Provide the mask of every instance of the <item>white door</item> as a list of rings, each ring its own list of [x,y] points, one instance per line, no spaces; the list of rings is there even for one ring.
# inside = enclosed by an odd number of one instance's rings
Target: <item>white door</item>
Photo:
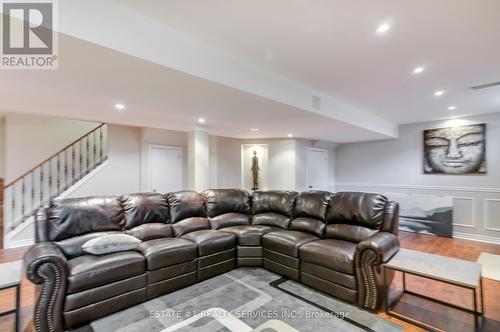
[[[328,154],[327,150],[317,149],[308,149],[307,154],[307,190],[328,190]]]
[[[154,192],[164,193],[178,191],[183,189],[182,182],[183,177],[182,170],[182,152],[181,148],[174,147],[154,146],[150,146],[150,190]]]

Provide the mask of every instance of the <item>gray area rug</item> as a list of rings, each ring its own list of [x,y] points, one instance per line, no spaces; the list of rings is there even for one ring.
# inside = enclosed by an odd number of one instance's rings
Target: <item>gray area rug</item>
[[[190,331],[201,332],[297,332],[346,331],[350,332],[365,331],[373,331],[396,332],[403,331],[403,327],[383,318],[331,297],[295,282],[283,279],[278,275],[260,268],[239,268],[180,290],[151,300],[95,321],[77,330],[79,332],[108,332],[112,331],[131,332],[159,331],[166,332],[186,332]]]

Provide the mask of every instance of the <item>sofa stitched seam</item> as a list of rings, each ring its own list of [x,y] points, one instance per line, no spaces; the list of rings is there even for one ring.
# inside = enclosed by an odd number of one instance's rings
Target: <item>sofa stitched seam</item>
[[[55,299],[57,295],[57,291],[60,286],[60,275],[57,266],[53,263],[47,263],[50,268],[54,271],[55,275],[55,283],[54,288],[49,301],[47,309],[47,324],[50,331],[54,331],[53,319],[52,314]],[[37,331],[41,331],[40,324],[40,314],[41,308],[40,304],[42,304],[46,301],[47,297],[48,289],[48,283],[49,277],[45,274],[40,271],[38,273],[44,281],[42,289],[42,295],[39,302],[35,315],[35,326]]]
[[[377,292],[375,279],[371,264],[377,257],[371,258],[368,255],[374,252],[373,250],[367,250],[362,254],[361,263],[361,270],[363,279],[366,289],[365,295],[365,299],[364,303],[367,308],[375,309],[376,305]]]

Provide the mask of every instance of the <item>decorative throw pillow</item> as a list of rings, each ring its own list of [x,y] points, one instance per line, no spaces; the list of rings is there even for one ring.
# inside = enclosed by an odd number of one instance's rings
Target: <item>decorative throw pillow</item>
[[[96,255],[107,254],[115,252],[125,251],[132,250],[136,249],[141,241],[133,236],[125,234],[108,234],[110,235],[105,235],[95,238],[89,240],[82,245],[82,248],[85,252]]]

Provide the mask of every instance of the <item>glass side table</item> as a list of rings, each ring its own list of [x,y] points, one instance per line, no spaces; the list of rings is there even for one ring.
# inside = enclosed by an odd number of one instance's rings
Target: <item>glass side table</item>
[[[15,314],[15,331],[18,332],[20,327],[19,320],[20,320],[20,316],[19,312],[20,308],[20,288],[21,282],[22,260],[5,263],[0,264],[0,291],[8,289],[15,288],[16,295],[15,305],[15,309],[3,312],[0,313],[0,317],[11,314]]]

